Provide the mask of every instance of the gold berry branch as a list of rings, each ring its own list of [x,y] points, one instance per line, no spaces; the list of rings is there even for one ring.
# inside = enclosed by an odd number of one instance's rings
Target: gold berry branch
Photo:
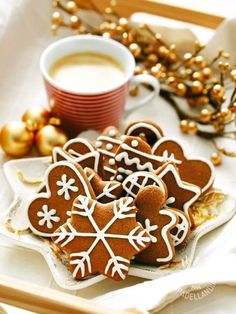
[[[137,25],[116,13],[116,1],[110,1],[110,5],[102,12],[94,0],[86,0],[86,8],[98,14],[100,18],[100,22],[95,26],[80,13],[85,7],[74,1],[54,0],[53,5],[55,10],[52,15],[52,30],[56,35],[60,27],[70,28],[76,34],[94,34],[117,40],[128,48],[135,57],[136,63],[135,74],[147,73],[152,75],[160,81],[161,85],[161,96],[168,100],[176,111],[180,120],[180,127],[182,132],[188,134],[192,134],[212,140],[212,141],[217,152],[212,153],[211,158],[212,162],[216,165],[221,164],[221,154],[231,157],[236,157],[236,152],[230,151],[223,147],[217,145],[217,138],[226,138],[236,140],[236,66],[232,66],[228,61],[231,55],[221,49],[211,61],[206,60],[201,53],[205,46],[197,41],[195,44],[194,52],[187,52],[182,55],[177,54],[175,44],[168,45],[162,37],[160,33],[154,31],[146,24]],[[233,92],[226,98],[226,85],[234,84]],[[138,92],[138,87],[131,88],[130,95],[135,96]],[[181,105],[184,99],[185,106]]]

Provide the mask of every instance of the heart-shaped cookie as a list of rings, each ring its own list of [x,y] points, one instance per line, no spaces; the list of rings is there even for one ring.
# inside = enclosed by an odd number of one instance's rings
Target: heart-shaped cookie
[[[152,153],[160,158],[162,158],[163,162],[174,162],[179,170],[180,176],[182,180],[195,185],[199,186],[202,190],[203,193],[210,189],[214,181],[214,168],[211,162],[204,158],[203,157],[187,156],[182,146],[176,139],[166,137],[161,139],[154,145],[152,149]]]

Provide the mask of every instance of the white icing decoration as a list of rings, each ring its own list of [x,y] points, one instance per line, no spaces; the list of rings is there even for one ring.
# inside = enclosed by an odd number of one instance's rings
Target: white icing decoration
[[[115,139],[107,136],[100,135],[102,136],[100,136],[96,139],[99,141],[103,141],[119,145],[123,142],[119,139]]]
[[[94,241],[86,252],[71,253],[70,256],[71,260],[69,264],[76,265],[73,274],[74,279],[79,271],[83,278],[87,267],[88,272],[92,274],[92,265],[90,257],[90,254],[96,246],[99,241],[101,241],[110,257],[105,268],[105,273],[106,275],[111,268],[111,275],[113,276],[117,273],[121,279],[125,279],[125,273],[127,272],[130,261],[120,256],[116,256],[106,239],[122,239],[127,241],[138,253],[140,250],[139,246],[145,247],[147,242],[150,242],[150,237],[145,236],[145,231],[139,224],[132,229],[128,234],[115,234],[109,233],[110,228],[117,220],[131,218],[135,218],[137,214],[130,212],[135,209],[135,206],[130,206],[133,200],[129,198],[125,201],[124,197],[117,201],[113,201],[113,216],[106,226],[101,229],[100,230],[93,216],[94,210],[98,202],[94,201],[90,207],[89,204],[89,198],[80,195],[78,198],[79,203],[74,204],[75,209],[72,210],[72,215],[79,215],[88,218],[95,231],[89,233],[78,232],[71,224],[68,220],[66,224],[69,230],[68,230],[63,226],[60,227],[60,231],[53,234],[54,237],[58,237],[55,243],[59,243],[62,248],[72,241],[77,237],[81,238],[86,237],[94,238]]]
[[[116,170],[108,167],[106,166],[104,166],[104,170],[113,174],[116,174]]]
[[[109,159],[109,165],[115,165],[115,160],[116,159],[113,158]]]
[[[107,151],[102,149],[98,149],[98,151],[104,155],[114,158],[115,157],[115,153]]]
[[[45,174],[44,180],[45,184],[46,192],[36,193],[33,198],[29,201],[27,208],[29,208],[30,204],[37,199],[42,198],[49,199],[51,196],[51,191],[49,187],[48,177],[49,177],[51,171],[52,171],[58,167],[64,167],[66,172],[66,168],[70,168],[78,178],[80,182],[83,187],[85,195],[90,198],[92,198],[87,184],[83,176],[78,169],[73,163],[66,161],[59,161],[49,166],[46,171]],[[30,229],[36,234],[40,236],[46,237],[50,237],[54,234],[51,232],[42,232],[36,229],[32,224],[29,215],[28,216],[28,221]]]
[[[100,141],[96,141],[95,145],[97,146],[95,147],[101,147],[102,146],[102,142]]]
[[[122,145],[121,143],[121,148],[125,150],[125,151],[122,152],[115,156],[115,160],[119,162],[123,160],[126,165],[129,166],[135,164],[137,169],[140,171],[147,170],[151,172],[154,172],[158,169],[154,169],[152,162],[153,161],[159,162],[161,161],[162,163],[162,158],[160,157],[145,153],[133,148],[128,145],[124,143]],[[129,158],[129,156],[128,151],[132,151],[131,152],[144,157],[150,160],[142,165],[141,162],[141,161],[138,156],[133,158]]]
[[[138,122],[140,123],[137,123],[131,126],[130,127],[128,130],[127,135],[131,135],[133,131],[134,131],[139,128],[145,128],[150,130],[156,135],[157,139],[163,138],[162,137],[162,136],[160,132],[152,125],[148,123],[142,122]],[[144,135],[145,137],[145,134]]]
[[[124,141],[127,137],[127,135],[123,135],[125,134],[121,135],[121,140]]]
[[[76,154],[78,157],[72,157],[64,152],[61,148],[57,147],[56,146],[53,150],[53,160],[54,162],[58,162],[58,158],[57,157],[58,155],[62,157],[66,160],[73,163],[80,163],[85,160],[87,159],[94,158],[93,171],[94,169],[97,173],[98,172],[100,156],[100,154],[99,152],[94,150],[94,151],[86,153],[87,154],[82,155],[78,153],[73,150],[73,156]],[[69,151],[71,151],[70,149]]]
[[[177,246],[182,243],[183,243],[187,236],[190,225],[188,220],[185,215],[178,211],[172,210],[174,214],[175,214],[180,217],[181,223],[179,221],[178,224],[174,227],[178,230],[176,234],[175,235],[171,234],[171,236],[174,242],[174,245]],[[182,234],[180,238],[179,235],[181,233],[182,231]]]
[[[176,200],[175,197],[169,197],[166,201],[165,205],[163,206],[166,208],[170,207],[168,206],[170,205],[174,203],[175,203]]]
[[[163,182],[158,176],[152,173],[143,171],[139,171],[131,174],[125,179],[122,185],[127,194],[127,196],[132,196],[134,199],[136,196],[136,194],[134,194],[133,190],[136,186],[137,190],[137,194],[141,188],[145,187],[149,179],[153,180],[153,181],[152,185],[156,185],[157,186],[165,193],[166,193],[165,186],[164,188]],[[142,180],[139,184],[138,180],[139,182],[141,177],[142,179]],[[130,185],[128,188],[128,183],[130,183]]]
[[[175,179],[177,185],[181,188],[192,192],[196,194],[189,200],[185,203],[183,205],[184,212],[189,216],[189,215],[188,211],[190,206],[198,199],[201,194],[201,189],[198,187],[193,185],[187,184],[181,180],[181,179],[178,172],[173,164],[168,164],[163,170],[162,172],[158,174],[158,178],[159,176],[161,179],[169,172],[171,172],[173,175]],[[173,196],[177,199],[178,195]]]
[[[174,162],[176,164],[181,164],[182,162],[181,160],[175,159],[175,157],[174,153],[171,153],[169,157],[168,152],[169,151],[165,150],[162,155],[161,157],[163,158],[163,162]]]
[[[201,161],[208,165],[209,169],[210,169],[211,175],[207,184],[203,187],[202,188],[202,192],[205,192],[212,184],[214,180],[215,176],[215,170],[213,164],[207,159],[203,157],[188,155],[184,151],[182,143],[180,143],[177,139],[169,137],[163,137],[154,145],[152,149],[152,153],[155,154],[155,152],[161,145],[165,145],[169,142],[173,142],[180,146],[181,150],[182,148],[184,158],[187,160],[192,160]]]
[[[108,135],[111,136],[115,136],[117,133],[118,132],[114,129],[110,129],[108,132]]]
[[[141,132],[139,135],[139,136],[144,137],[145,137],[145,133]]]
[[[89,143],[89,141],[85,139],[81,138],[75,138],[73,139],[72,139],[67,142],[66,143],[63,147],[63,149],[67,151],[69,146],[73,144],[84,144],[90,151],[91,152],[95,151],[95,150],[91,143]]]
[[[159,212],[160,215],[166,215],[170,217],[171,219],[171,220],[168,224],[163,227],[161,231],[161,235],[165,243],[167,248],[168,254],[166,257],[158,258],[156,259],[158,263],[159,262],[168,262],[172,260],[173,256],[173,251],[170,242],[169,242],[167,234],[171,228],[172,227],[176,224],[177,219],[173,212],[169,211],[171,210],[161,209]]]
[[[117,175],[116,179],[119,181],[122,181],[123,180],[123,176],[121,175]]]
[[[56,182],[57,186],[61,187],[57,192],[58,195],[61,196],[64,194],[64,199],[66,200],[70,200],[71,196],[70,195],[70,191],[74,192],[78,192],[78,190],[79,190],[77,186],[73,185],[75,183],[75,179],[73,178],[67,179],[67,175],[65,174],[64,173],[61,177],[61,180]]]
[[[132,148],[133,147],[137,147],[139,144],[137,140],[132,140],[131,143]]]
[[[53,223],[51,222],[58,222],[60,221],[60,217],[56,216],[56,209],[50,209],[49,211],[48,204],[47,206],[46,204],[42,206],[42,210],[37,212],[37,216],[41,218],[43,218],[37,223],[41,226],[46,225],[48,229],[52,229],[53,227]]]
[[[117,172],[123,173],[127,175],[129,175],[133,173],[133,171],[128,169],[125,169],[121,167],[120,166],[117,170],[119,171]]]
[[[146,231],[149,235],[152,243],[156,243],[157,242],[157,238],[150,233],[158,229],[158,226],[156,225],[151,225],[151,223],[149,219],[147,219],[149,218],[145,219],[145,229]]]
[[[95,198],[98,200],[104,196],[105,196],[111,199],[112,200],[116,199],[117,198],[114,194],[110,193],[116,189],[116,188],[120,186],[120,184],[119,183],[115,184],[114,183],[113,187],[111,182],[109,182],[104,186],[103,190],[104,191]]]
[[[107,143],[109,144],[106,144],[106,149],[108,150],[112,150],[113,149],[113,145],[111,143]]]

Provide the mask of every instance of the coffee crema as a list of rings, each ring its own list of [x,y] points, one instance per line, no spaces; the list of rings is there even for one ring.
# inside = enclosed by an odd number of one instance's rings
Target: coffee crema
[[[50,77],[61,87],[73,92],[92,93],[103,92],[123,83],[125,75],[125,71],[120,63],[111,57],[107,55],[91,52],[78,52],[64,56],[53,63],[49,70]]]

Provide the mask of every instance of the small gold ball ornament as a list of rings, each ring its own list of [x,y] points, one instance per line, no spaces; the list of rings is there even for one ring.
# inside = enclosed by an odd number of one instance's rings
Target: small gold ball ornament
[[[182,133],[186,133],[187,135],[188,131],[188,121],[186,120],[182,120],[180,123],[180,128],[182,132]]]
[[[203,86],[202,82],[201,82],[197,80],[195,81],[193,81],[191,87],[191,89],[192,93],[197,95],[198,94],[202,93],[203,87]]]
[[[209,67],[205,67],[204,69],[203,67],[202,73],[205,79],[209,79],[213,76],[213,72],[212,71]]]
[[[26,123],[27,129],[30,131],[36,131],[38,130],[48,123],[50,116],[50,112],[48,108],[37,106],[33,106],[29,108],[28,109],[22,116],[22,121]]]
[[[129,49],[131,53],[132,53],[135,58],[137,57],[141,54],[141,50],[140,46],[136,43],[133,43],[129,45]]]
[[[71,16],[70,19],[69,24],[72,29],[77,29],[80,25],[80,21],[79,17],[78,17],[75,15]]]
[[[73,1],[68,1],[66,4],[66,8],[67,12],[71,14],[75,14],[78,9],[78,8],[75,2]]]
[[[36,136],[35,141],[37,148],[41,155],[42,155],[46,156],[51,155],[53,148],[57,146],[62,147],[68,140],[68,138],[66,134],[58,127],[51,125],[46,125],[37,132]]]
[[[211,154],[211,160],[213,164],[213,165],[218,166],[222,163],[222,159],[220,154],[216,152],[215,152]]]
[[[181,96],[181,97],[185,96],[186,92],[187,92],[187,88],[185,84],[181,83],[178,83],[176,87],[176,95]]]
[[[0,142],[3,150],[9,155],[15,157],[19,157],[23,156],[28,153],[31,149],[33,144],[34,138],[34,133],[28,130],[25,123],[21,121],[12,121],[12,122],[5,124],[2,129],[0,135]]]
[[[201,112],[200,116],[200,120],[205,123],[209,122],[211,119],[211,112],[207,109],[203,109]]]
[[[220,115],[223,121],[224,122],[226,123],[230,121],[232,117],[232,113],[228,108],[225,108],[221,109]]]
[[[190,121],[188,124],[188,134],[193,135],[195,135],[196,134],[198,130],[197,125],[194,121]]]
[[[56,11],[54,13],[53,11],[52,18],[52,24],[55,25],[61,25],[63,23],[63,19],[61,14],[59,13],[61,12]]]
[[[224,87],[222,85],[218,84],[217,84],[215,85],[214,85],[211,91],[212,94],[215,98],[220,99],[224,96],[225,92]]]

